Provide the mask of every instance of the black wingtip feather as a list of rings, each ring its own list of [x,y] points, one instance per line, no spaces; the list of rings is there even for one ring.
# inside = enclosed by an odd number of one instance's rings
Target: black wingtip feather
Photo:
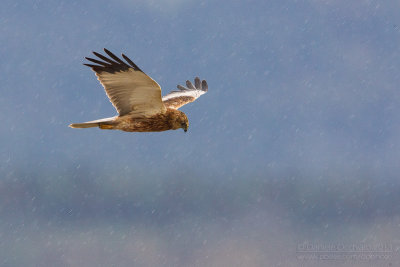
[[[115,62],[104,56],[103,55],[96,52],[93,52],[94,55],[103,60],[111,64],[115,64]]]
[[[202,80],[202,85],[201,86],[203,91],[207,92],[208,90],[208,85],[206,81],[207,80]]]
[[[186,81],[186,87],[178,84],[177,87],[180,91],[193,90],[201,90],[205,92],[209,91],[208,90],[208,85],[206,81],[207,80],[200,80],[200,78],[199,77],[195,77],[194,81],[195,83],[195,85],[189,80]],[[180,92],[178,91],[172,91],[175,92]]]
[[[195,88],[197,89],[201,89],[201,81],[199,77],[195,77],[194,81],[195,83]]]
[[[122,56],[131,66],[137,70],[142,71],[131,59],[126,56],[127,55],[122,54]]]
[[[177,87],[179,90],[184,91],[188,89],[183,86],[178,84]]]
[[[126,63],[124,62],[119,58],[111,52],[105,48],[104,47],[104,51],[113,59],[119,63],[123,65],[126,65]]]
[[[83,65],[87,66],[91,68],[93,68],[100,67],[96,65],[83,63]]]
[[[189,80],[186,81],[186,86],[190,89],[196,89],[192,82]]]
[[[111,52],[108,49],[104,48],[104,52],[111,58],[109,58],[101,54],[94,51],[92,53],[97,57],[103,61],[89,57],[85,57],[85,59],[98,65],[89,64],[85,63],[83,65],[87,66],[92,68],[93,71],[98,72],[103,72],[103,71],[111,73],[128,70],[130,68],[134,69],[135,71],[139,71],[143,72],[135,63],[122,53],[122,57],[128,62],[128,64]]]
[[[99,60],[87,57],[85,57],[85,59],[92,62],[100,65],[106,67],[110,66],[111,65],[105,62],[99,61]]]

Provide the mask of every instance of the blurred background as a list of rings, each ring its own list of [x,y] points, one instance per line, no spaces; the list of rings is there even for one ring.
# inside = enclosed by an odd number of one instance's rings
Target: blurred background
[[[400,93],[400,3],[394,0],[382,1],[307,0],[235,1],[156,0],[76,1],[55,0],[17,1],[3,0],[0,12],[0,106],[0,266],[399,266],[400,240]],[[113,116],[115,112],[93,72],[82,64],[92,51],[102,52],[103,46],[118,55],[124,53],[161,85],[164,94],[196,76],[208,81],[210,91],[195,102],[182,108],[190,120],[189,132],[171,131],[159,133],[131,133],[93,129],[80,130],[68,128],[68,124]]]

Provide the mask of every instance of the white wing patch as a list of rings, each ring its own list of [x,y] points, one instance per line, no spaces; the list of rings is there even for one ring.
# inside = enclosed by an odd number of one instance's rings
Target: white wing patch
[[[194,81],[195,81],[195,86],[191,81],[186,81],[186,87],[179,85],[177,87],[180,91],[173,91],[167,95],[162,98],[164,105],[168,108],[172,108],[177,109],[186,104],[194,101],[202,95],[208,91],[208,86],[205,80],[201,81],[199,77],[196,77]]]
[[[197,90],[189,90],[187,91],[176,91],[172,92],[169,94],[163,97],[162,100],[165,101],[172,98],[184,96],[193,97],[197,99],[197,98],[206,93],[205,91]]]

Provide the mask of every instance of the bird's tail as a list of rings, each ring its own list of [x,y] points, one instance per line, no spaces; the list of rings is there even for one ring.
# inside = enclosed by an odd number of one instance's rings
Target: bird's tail
[[[116,118],[114,117],[111,118],[106,118],[92,121],[81,123],[73,123],[69,125],[69,127],[74,128],[85,128],[98,127],[106,129],[112,129],[112,125],[109,124]],[[111,127],[108,127],[109,126]]]

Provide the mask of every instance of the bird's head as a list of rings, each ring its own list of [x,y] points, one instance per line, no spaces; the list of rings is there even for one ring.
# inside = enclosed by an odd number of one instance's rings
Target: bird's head
[[[181,128],[185,131],[183,132],[187,132],[187,131],[189,127],[189,122],[187,116],[184,114],[183,113],[184,117],[183,116],[180,122]]]
[[[173,112],[176,114],[174,114],[172,122],[172,128],[175,130],[181,128],[186,132],[187,132],[189,126],[189,122],[187,116],[182,112],[177,110]]]

